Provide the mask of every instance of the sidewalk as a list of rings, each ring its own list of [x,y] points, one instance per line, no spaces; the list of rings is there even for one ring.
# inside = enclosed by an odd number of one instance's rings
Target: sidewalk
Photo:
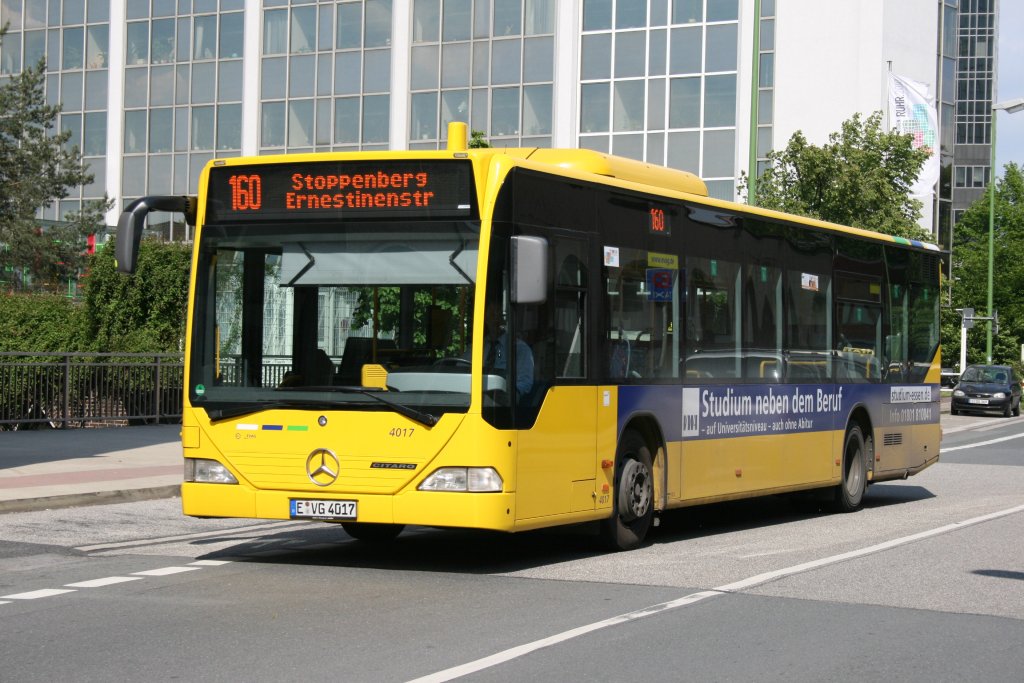
[[[179,496],[183,467],[179,425],[155,425],[151,426],[61,430],[47,429],[0,433],[0,513],[58,508],[125,501]]]

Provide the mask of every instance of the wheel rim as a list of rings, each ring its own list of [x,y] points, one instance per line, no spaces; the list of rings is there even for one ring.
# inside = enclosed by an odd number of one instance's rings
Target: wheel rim
[[[630,459],[623,467],[620,484],[619,507],[620,516],[625,521],[629,521],[643,517],[650,507],[653,492],[650,471],[647,466],[635,459]]]
[[[847,470],[845,480],[845,484],[847,493],[852,499],[859,495],[863,485],[864,471],[864,467],[861,441],[856,435],[851,434],[847,444],[846,455],[846,464]]]

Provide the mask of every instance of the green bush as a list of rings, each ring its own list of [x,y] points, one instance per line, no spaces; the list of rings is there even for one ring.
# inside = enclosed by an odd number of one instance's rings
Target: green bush
[[[0,351],[16,352],[55,351],[81,351],[84,344],[84,309],[66,297],[53,294],[0,294]]]
[[[126,352],[175,353],[183,351],[191,247],[177,243],[144,242],[141,246],[137,272],[129,277],[116,271],[112,244],[94,255],[83,279],[84,299],[77,303],[55,294],[0,294],[0,351],[37,352]]]

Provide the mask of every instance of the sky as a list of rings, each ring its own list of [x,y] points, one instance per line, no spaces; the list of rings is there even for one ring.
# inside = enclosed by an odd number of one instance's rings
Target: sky
[[[1024,0],[1001,0],[1000,5],[1000,21],[997,42],[999,52],[997,66],[997,75],[995,103],[1024,97],[1024,41],[1021,37],[1024,33]],[[1012,115],[1005,112],[998,112],[996,135],[996,163],[998,175],[1002,176],[1002,168],[1011,161],[1024,167],[1024,110]]]

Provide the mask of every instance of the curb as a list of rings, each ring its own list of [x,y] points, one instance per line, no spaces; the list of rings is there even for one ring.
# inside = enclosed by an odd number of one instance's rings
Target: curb
[[[161,487],[80,493],[36,498],[31,498],[0,501],[0,514],[4,513],[38,511],[106,504],[180,497],[180,483]]]

